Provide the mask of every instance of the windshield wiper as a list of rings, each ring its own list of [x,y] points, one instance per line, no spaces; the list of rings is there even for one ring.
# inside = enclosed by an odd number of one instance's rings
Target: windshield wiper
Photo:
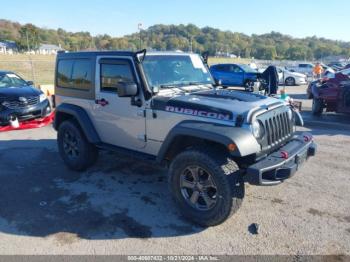
[[[180,85],[171,84],[167,85],[161,85],[160,88],[163,89],[171,89],[176,88],[181,90],[182,91],[186,93],[189,93],[190,91],[185,89],[185,88],[183,87],[187,85]]]
[[[171,84],[167,85],[160,85],[161,90],[162,89],[177,88],[178,86]]]
[[[170,89],[175,88],[179,89],[184,92],[189,93],[193,91],[195,90],[189,90],[184,87],[187,87],[194,86],[198,87],[203,86],[207,86],[212,85],[211,83],[195,82],[183,82],[185,83],[175,84],[168,84],[160,85],[160,89]]]
[[[208,83],[198,82],[189,82],[189,85],[196,86],[203,86],[214,85],[212,83]]]

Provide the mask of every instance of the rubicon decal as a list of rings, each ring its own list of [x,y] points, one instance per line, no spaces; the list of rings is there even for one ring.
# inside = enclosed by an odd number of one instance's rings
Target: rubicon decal
[[[209,118],[229,121],[231,118],[230,114],[224,114],[206,111],[202,110],[198,110],[186,108],[170,106],[166,106],[165,111],[177,113],[186,115],[190,115],[195,116]]]

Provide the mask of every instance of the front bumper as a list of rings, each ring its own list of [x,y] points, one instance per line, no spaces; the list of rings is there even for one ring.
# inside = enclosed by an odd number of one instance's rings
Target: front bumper
[[[299,136],[295,136],[291,141],[277,151],[263,159],[248,168],[244,177],[245,181],[253,185],[257,185],[266,186],[277,185],[281,183],[285,180],[293,176],[309,157],[315,156],[317,148],[316,144],[313,142],[311,134],[304,133]]]
[[[296,78],[296,85],[304,85],[308,84],[308,83],[307,79],[301,78]]]
[[[0,126],[6,126],[10,124],[10,120],[11,116],[13,116],[17,117],[20,122],[41,118],[48,116],[52,111],[51,112],[51,107],[49,102],[46,98],[46,100],[36,105],[24,108],[18,109],[9,109],[5,107],[0,108]]]

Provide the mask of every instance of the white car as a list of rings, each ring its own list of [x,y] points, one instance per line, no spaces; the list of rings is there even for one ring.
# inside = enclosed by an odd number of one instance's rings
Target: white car
[[[289,71],[304,74],[308,76],[308,77],[312,77],[313,75],[313,70],[315,66],[314,64],[310,63],[303,63],[295,66],[288,67],[288,69]]]
[[[293,72],[290,71],[283,68],[278,67],[277,69],[279,77],[279,82],[280,84],[284,84],[288,86],[303,85],[307,84],[308,83],[307,79],[307,75],[301,73]]]

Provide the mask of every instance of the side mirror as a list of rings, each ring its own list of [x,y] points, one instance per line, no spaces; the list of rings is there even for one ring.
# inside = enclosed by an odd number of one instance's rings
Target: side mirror
[[[158,86],[154,86],[152,90],[153,94],[158,94],[159,92],[159,87]]]
[[[34,85],[34,82],[32,81],[27,81],[27,85],[32,86]]]
[[[118,85],[118,87],[117,92],[119,97],[129,97],[136,96],[138,92],[138,87],[136,83],[126,82],[120,82]]]
[[[215,79],[215,85],[216,87],[221,86],[222,86],[222,80],[220,79]]]

